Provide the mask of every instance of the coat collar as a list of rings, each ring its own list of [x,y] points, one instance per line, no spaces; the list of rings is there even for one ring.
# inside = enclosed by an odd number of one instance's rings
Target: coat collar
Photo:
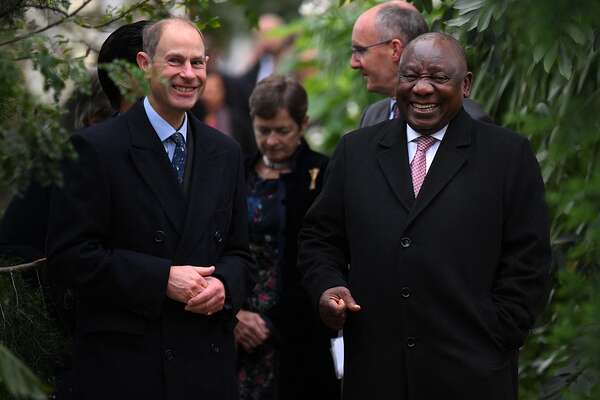
[[[130,156],[136,168],[144,181],[151,189],[177,232],[182,234],[191,221],[186,221],[186,210],[193,213],[193,210],[188,210],[186,198],[178,183],[170,161],[144,110],[143,104],[140,100],[128,112],[123,115],[127,122],[131,139]],[[219,155],[219,150],[214,140],[200,122],[189,114],[188,119],[191,130],[188,134],[194,134],[194,158],[192,174],[192,181],[190,185],[190,204],[196,204],[193,202],[202,196],[198,193],[208,189],[204,185],[209,176],[218,176],[218,172],[211,171],[212,162],[215,157]]]
[[[383,132],[379,141],[378,162],[392,190],[403,206],[409,213],[407,220],[407,226],[423,211],[463,166],[467,162],[472,139],[472,120],[462,108],[450,123],[434,159],[430,167],[418,197],[415,201],[413,194],[406,139],[406,120],[401,118],[382,125]]]

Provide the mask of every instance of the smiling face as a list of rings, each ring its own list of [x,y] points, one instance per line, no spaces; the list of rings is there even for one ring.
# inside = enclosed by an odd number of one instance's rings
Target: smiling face
[[[353,28],[352,35],[352,42],[353,52],[350,59],[350,66],[354,69],[360,70],[365,81],[366,85],[368,91],[382,94],[388,96],[393,96],[394,92],[397,75],[397,64],[402,44],[400,40],[391,38],[384,38],[389,40],[382,40],[376,29],[375,22],[375,11],[365,13],[358,18]]]
[[[176,128],[181,124],[185,112],[193,107],[200,95],[204,87],[206,79],[206,61],[204,43],[199,33],[192,26],[180,21],[168,21],[162,28],[160,39],[153,57],[143,52],[138,53],[138,64],[147,74],[151,90],[149,97],[150,102],[157,112],[168,122]]]
[[[300,144],[300,140],[303,134],[308,121],[307,116],[301,126],[296,123],[285,108],[280,108],[274,117],[270,118],[263,118],[257,115],[253,119],[253,125],[257,146],[261,154],[267,157],[271,162],[285,162],[292,156]]]
[[[429,35],[425,38],[420,38],[407,46],[400,61],[399,74],[399,82],[397,88],[397,97],[399,110],[407,119],[408,124],[416,131],[422,134],[429,134],[434,133],[442,128],[452,120],[462,107],[463,98],[468,96],[471,88],[472,74],[467,72],[466,63],[456,44],[449,39],[438,35]]]

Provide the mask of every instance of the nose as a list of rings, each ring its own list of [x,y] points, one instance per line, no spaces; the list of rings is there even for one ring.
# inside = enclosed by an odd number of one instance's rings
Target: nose
[[[277,145],[279,140],[278,141],[277,135],[273,132],[271,132],[268,136],[266,140],[267,145],[269,146],[273,146]]]
[[[352,53],[350,57],[350,64],[351,68],[356,69],[360,69],[361,67],[360,58],[354,53]]]
[[[414,85],[412,91],[416,94],[421,96],[425,96],[431,94],[434,90],[433,86],[429,80],[421,78],[417,80],[417,81]]]
[[[191,63],[188,59],[182,66],[180,71],[180,75],[184,78],[192,79],[195,75]]]

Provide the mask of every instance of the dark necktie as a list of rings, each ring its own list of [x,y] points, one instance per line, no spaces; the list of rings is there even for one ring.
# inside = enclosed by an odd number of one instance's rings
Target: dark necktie
[[[186,150],[185,141],[182,134],[180,132],[176,132],[169,137],[175,144],[175,148],[171,162],[177,176],[178,183],[182,185],[183,181],[185,168],[186,154]]]

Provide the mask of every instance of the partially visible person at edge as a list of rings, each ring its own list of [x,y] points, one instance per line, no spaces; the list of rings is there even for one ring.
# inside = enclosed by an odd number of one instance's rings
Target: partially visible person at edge
[[[550,262],[549,221],[540,169],[528,139],[501,127],[476,121],[463,110],[462,99],[469,94],[473,77],[468,68],[463,48],[453,37],[439,33],[427,33],[408,43],[400,59],[397,98],[401,117],[360,129],[343,136],[330,162],[324,188],[306,216],[300,234],[299,267],[304,273],[303,281],[324,322],[333,329],[345,329],[344,400],[421,400],[425,399],[510,400],[518,399],[518,352],[546,301]]]
[[[122,26],[109,35],[101,47],[98,57],[97,79],[92,78],[92,92],[90,97],[77,94],[74,98],[72,121],[65,121],[65,125],[77,129],[90,126],[101,122],[110,116],[106,98],[115,112],[125,112],[132,104],[124,99],[119,89],[109,76],[107,72],[100,66],[118,59],[124,60],[136,65],[136,54],[142,50],[142,29],[151,21],[140,21]],[[0,224],[0,253],[6,257],[11,257],[27,261],[43,258],[45,254],[45,245],[48,213],[49,195],[48,190],[38,183],[34,181],[24,193],[15,196],[7,208]],[[102,89],[103,93],[99,91],[98,81]]]
[[[49,271],[58,282],[74,288],[77,303],[74,358],[73,397],[79,399],[216,399],[233,400],[238,399],[233,330],[236,313],[244,300],[253,265],[248,248],[243,163],[239,146],[225,135],[203,124],[188,113],[197,100],[205,84],[207,59],[202,34],[193,22],[183,18],[168,18],[146,26],[143,33],[143,51],[137,53],[137,63],[144,72],[150,88],[149,95],[118,116],[75,134],[72,141],[79,158],[64,162],[64,188],[52,192],[47,244]]]
[[[249,100],[258,151],[257,155],[248,159],[246,165],[248,216],[251,251],[257,260],[258,280],[250,296],[237,315],[238,323],[234,331],[239,352],[238,365],[241,400],[339,399],[340,393],[339,383],[336,379],[329,349],[330,338],[334,332],[328,330],[313,312],[308,298],[300,285],[300,276],[296,267],[297,249],[297,236],[303,216],[321,189],[328,159],[324,156],[311,150],[302,136],[308,124],[307,107],[307,95],[303,87],[293,78],[282,76],[271,76],[258,83]]]
[[[123,60],[137,67],[136,54],[143,50],[143,29],[152,22],[144,20],[121,26],[109,35],[102,45],[98,55],[97,63],[98,67],[98,78],[115,112],[122,113],[127,111],[134,103],[126,99],[118,86],[111,78],[108,72],[104,66],[118,60]]]
[[[392,0],[372,7],[361,14],[355,22],[352,33],[352,54],[350,60],[350,65],[353,69],[360,70],[363,77],[368,91],[386,96],[386,98],[369,105],[362,114],[359,127],[363,127],[375,124],[399,115],[395,106],[396,89],[398,82],[398,64],[404,48],[413,39],[429,30],[424,18],[412,4],[399,0]],[[492,119],[487,115],[480,105],[469,99],[465,99],[463,105],[466,111],[475,119],[491,123]]]

